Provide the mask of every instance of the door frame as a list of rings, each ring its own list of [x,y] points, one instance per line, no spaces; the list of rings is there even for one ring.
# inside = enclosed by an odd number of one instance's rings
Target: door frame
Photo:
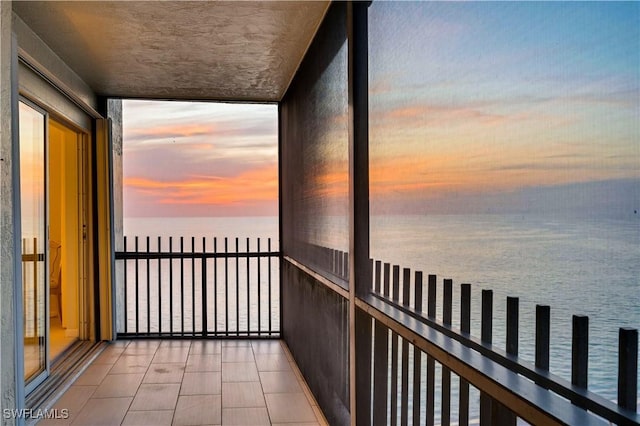
[[[44,349],[44,370],[32,377],[27,381],[24,376],[25,365],[24,356],[24,327],[21,327],[22,331],[20,336],[22,349],[19,360],[22,364],[22,379],[24,383],[25,394],[29,394],[34,389],[38,386],[49,376],[50,368],[50,359],[49,352],[50,340],[49,326],[50,328],[49,309],[49,259],[50,257],[48,243],[49,239],[49,213],[48,162],[49,112],[25,96],[20,95],[18,98],[18,107],[21,102],[29,107],[42,114],[44,118],[44,136],[42,142],[44,157],[43,162],[44,171],[43,169],[44,181],[43,185],[44,193],[44,234],[46,240],[44,244],[44,314],[45,318]],[[22,309],[20,317],[16,319],[22,323],[25,315],[23,294],[24,292],[24,277],[21,276],[20,282],[18,284],[20,288],[19,296]],[[22,211],[20,210],[20,214],[16,216],[20,223],[19,246],[22,247]],[[22,201],[20,171],[18,173],[19,179],[16,186],[20,195],[19,200]],[[18,130],[16,139],[18,140],[18,159],[20,159],[20,139]],[[22,256],[22,248],[19,248],[20,252]],[[17,162],[21,165],[21,161]]]
[[[92,212],[94,208],[92,188],[96,176],[92,162],[92,130],[83,128],[72,122],[21,92],[18,97],[18,107],[20,102],[43,114],[45,122],[44,137],[44,179],[45,205],[44,209],[46,242],[45,243],[45,295],[45,340],[45,370],[26,381],[24,375],[25,364],[24,357],[24,330],[21,331],[21,336],[17,336],[21,349],[18,357],[20,376],[24,386],[24,395],[28,395],[47,379],[51,370],[52,362],[50,352],[50,314],[49,275],[50,205],[50,185],[49,166],[50,158],[49,127],[52,120],[77,134],[78,153],[79,207],[81,211],[79,215],[79,232],[82,237],[78,255],[80,273],[78,287],[78,322],[79,340],[95,340],[93,329],[97,319],[94,312],[94,300],[98,297],[89,284],[91,280],[91,272],[96,266],[91,264],[93,247],[96,243],[90,230],[96,226],[93,222]],[[22,307],[24,303],[22,276],[19,283],[18,304]],[[19,179],[16,185],[18,195],[18,206],[21,201],[20,184]],[[19,131],[16,136],[18,157],[20,159]],[[21,226],[16,242],[22,244]],[[21,309],[19,321],[24,322],[24,309]],[[21,208],[16,215],[17,221],[21,223]]]

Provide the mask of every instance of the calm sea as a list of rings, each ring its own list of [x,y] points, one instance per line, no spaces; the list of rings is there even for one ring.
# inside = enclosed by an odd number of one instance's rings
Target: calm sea
[[[442,298],[442,278],[454,279],[454,302],[460,298],[458,283],[472,283],[472,334],[480,336],[480,289],[492,289],[494,293],[494,344],[504,349],[506,296],[520,297],[520,354],[525,360],[534,361],[534,321],[536,304],[551,305],[551,371],[570,381],[571,319],[573,314],[589,316],[589,388],[607,398],[615,401],[617,390],[617,337],[619,327],[640,328],[640,218],[612,219],[581,219],[538,217],[515,215],[429,215],[425,216],[380,216],[371,218],[371,255],[376,259],[438,276],[438,299]],[[274,217],[246,218],[125,218],[125,235],[156,236],[272,238],[272,249],[278,250],[278,220]],[[344,241],[344,221],[336,221],[334,226],[338,241]],[[454,326],[459,322],[459,312],[454,307]]]

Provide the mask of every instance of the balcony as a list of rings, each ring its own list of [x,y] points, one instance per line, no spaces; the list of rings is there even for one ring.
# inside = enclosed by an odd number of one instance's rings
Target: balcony
[[[86,424],[97,425],[189,425],[204,424],[247,425],[295,424],[326,425],[325,420],[284,342],[279,340],[119,340],[104,346],[102,351],[53,406],[54,412],[67,419],[43,420],[38,425]]]

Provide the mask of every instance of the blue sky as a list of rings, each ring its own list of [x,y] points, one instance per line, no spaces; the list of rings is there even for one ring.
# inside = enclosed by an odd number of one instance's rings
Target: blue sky
[[[449,2],[378,2],[370,7],[370,77],[371,145],[373,193],[378,201],[396,204],[421,198],[425,203],[465,195],[476,199],[478,194],[508,194],[528,188],[611,180],[640,179],[640,3],[512,2],[453,3]]]

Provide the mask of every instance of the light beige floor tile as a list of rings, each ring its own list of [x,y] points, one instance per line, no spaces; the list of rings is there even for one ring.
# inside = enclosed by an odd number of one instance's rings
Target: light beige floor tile
[[[159,410],[155,411],[129,411],[126,415],[122,426],[171,426],[173,418],[174,412],[173,410]]]
[[[180,388],[180,384],[145,384],[141,384],[130,408],[133,411],[156,410],[174,410]]]
[[[94,393],[93,398],[127,397],[134,397],[145,374],[139,373],[135,374],[121,374],[107,375]]]
[[[237,347],[222,347],[222,362],[228,363],[229,362],[254,362],[254,355],[251,346],[241,346]]]
[[[190,348],[190,354],[221,354],[222,342],[218,340],[199,340],[197,341],[193,341]]]
[[[160,341],[152,340],[135,340],[131,341],[122,354],[129,355],[153,355],[156,351],[160,345]]]
[[[112,366],[108,364],[100,364],[96,365],[91,365],[87,367],[80,377],[76,380],[75,385],[79,385],[90,386],[99,385],[110,370]]]
[[[189,372],[184,374],[180,394],[181,395],[215,394],[221,394],[221,372]]]
[[[255,355],[256,354],[286,354],[283,348],[281,345],[279,340],[260,340],[258,341],[252,341],[251,344]]]
[[[137,355],[125,356],[123,353],[113,366],[109,372],[109,374],[126,374],[145,373],[150,365],[153,356],[148,354],[146,355]]]
[[[189,351],[189,347],[184,346],[182,347],[169,347],[159,348],[156,352],[152,362],[153,364],[160,363],[164,364],[169,363],[186,363],[188,357]]]
[[[112,363],[125,351],[125,346],[111,344],[107,344],[98,356],[93,362],[95,364],[102,363],[100,364],[107,363]],[[114,361],[110,360],[114,359]]]
[[[258,371],[292,371],[289,361],[285,354],[259,354],[255,356]]]
[[[222,407],[227,408],[254,407],[265,407],[265,401],[261,386],[259,382],[239,382],[237,383],[222,383]]]
[[[192,424],[204,425],[211,424],[258,424],[281,423],[303,425],[327,425],[326,421],[304,381],[287,348],[281,341],[257,340],[241,340],[223,341],[219,340],[155,341],[118,341],[108,346],[77,382],[63,395],[53,408],[69,410],[70,419],[42,421],[41,425],[84,424],[117,424],[124,419],[124,424],[166,425],[172,422],[177,425]],[[178,363],[157,362],[177,359]],[[157,381],[174,383],[147,383]]]
[[[60,426],[65,425],[69,425],[77,416],[85,404],[91,397],[97,388],[97,386],[82,386],[72,385],[58,400],[52,407],[54,409],[58,411],[62,417],[64,415],[62,410],[67,410],[68,418],[66,419],[47,419],[38,423],[38,425],[48,426],[52,426],[56,425]]]
[[[249,362],[247,363],[223,363],[222,370],[222,382],[258,382],[259,378],[257,369],[254,362]]]
[[[304,423],[298,422],[294,422],[296,423],[272,423],[272,426],[318,426],[320,425],[316,422],[302,422]]]
[[[251,341],[249,340],[232,339],[230,340],[222,340],[222,346],[225,347],[242,347],[251,346]]]
[[[89,399],[73,422],[74,425],[98,426],[103,425],[107,426],[118,425],[122,422],[132,400],[131,396],[126,398],[113,398]]]
[[[92,363],[92,365],[105,364],[113,365],[119,358],[121,355],[122,351],[118,352],[107,351],[103,351]]]
[[[266,394],[265,397],[271,421],[275,423],[283,423],[316,422],[316,417],[314,412],[306,397],[303,393],[275,393],[273,394]]]
[[[144,376],[143,383],[180,383],[182,380],[185,368],[185,364],[158,364],[152,363]]]
[[[162,340],[160,344],[159,348],[172,347],[190,347],[193,341],[189,340]]]
[[[61,418],[53,419],[55,418],[43,419],[37,422],[37,426],[66,426],[71,425],[74,418],[69,413],[65,415],[63,411],[58,412]],[[62,417],[68,416],[66,418],[62,418]]]
[[[185,371],[189,372],[208,371],[221,371],[221,355],[217,354],[195,354],[191,353],[188,357]]]
[[[267,410],[263,407],[258,408],[222,408],[222,425],[258,426],[264,425],[267,426],[271,425]]]
[[[176,408],[174,416],[173,425],[177,426],[200,425],[212,425],[221,424],[221,395],[196,395],[194,396],[180,396]]]
[[[259,372],[260,379],[264,393],[295,393],[302,392],[302,389],[295,374],[291,371],[267,371],[265,372]]]

